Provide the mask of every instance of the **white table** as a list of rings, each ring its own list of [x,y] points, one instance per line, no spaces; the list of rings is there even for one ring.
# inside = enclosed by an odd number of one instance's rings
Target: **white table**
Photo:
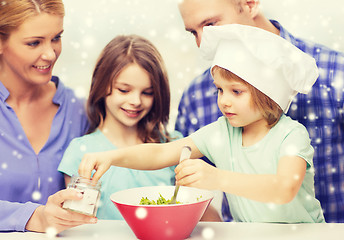
[[[233,240],[316,240],[329,240],[336,239],[340,240],[344,239],[344,224],[280,224],[256,223],[226,223],[200,222],[193,231],[189,239],[209,239],[220,240],[224,239]],[[112,240],[116,239],[123,240],[135,240],[135,236],[125,221],[115,220],[99,220],[97,224],[85,225],[70,229],[63,232],[57,237],[50,236],[46,234],[29,232],[23,233],[0,233],[0,240],[12,240],[25,239],[29,240],[54,239],[93,240],[97,239],[104,240]]]

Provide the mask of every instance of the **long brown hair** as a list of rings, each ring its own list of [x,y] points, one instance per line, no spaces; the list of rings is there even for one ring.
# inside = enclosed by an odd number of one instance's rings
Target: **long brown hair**
[[[146,143],[153,142],[169,141],[169,136],[166,130],[166,126],[168,122],[170,110],[170,91],[167,73],[162,57],[154,45],[149,41],[141,36],[133,35],[121,35],[116,37],[106,45],[99,57],[94,70],[92,80],[87,106],[87,112],[90,124],[88,133],[92,133],[104,120],[106,116],[105,103],[105,98],[111,94],[113,82],[128,64],[135,63],[142,67],[149,74],[153,89],[154,100],[153,105],[150,111],[138,124],[138,133],[141,140]]]
[[[268,124],[268,127],[272,128],[279,120],[283,112],[283,111],[279,105],[269,97],[253,86],[232,72],[218,66],[214,66],[212,69],[212,74],[213,76],[215,72],[217,73],[222,77],[229,80],[239,81],[247,86],[251,94],[252,103],[255,108],[259,110]]]
[[[0,41],[6,41],[11,33],[11,32],[15,30],[29,18],[37,15],[43,13],[53,14],[64,17],[65,13],[64,6],[62,0],[5,0],[0,3]]]

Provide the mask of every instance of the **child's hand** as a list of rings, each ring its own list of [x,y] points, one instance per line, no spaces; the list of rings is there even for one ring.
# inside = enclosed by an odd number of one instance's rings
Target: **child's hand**
[[[111,160],[109,152],[98,152],[96,153],[89,153],[85,154],[79,166],[79,170],[78,171],[80,176],[90,179],[93,170],[96,170],[92,178],[93,181],[96,182],[100,179],[103,174],[110,168],[111,164]]]
[[[190,159],[182,161],[175,169],[176,177],[176,185],[180,185],[185,186],[200,188],[212,190],[217,190],[219,186],[218,181],[219,177],[219,169],[212,166],[200,159]]]

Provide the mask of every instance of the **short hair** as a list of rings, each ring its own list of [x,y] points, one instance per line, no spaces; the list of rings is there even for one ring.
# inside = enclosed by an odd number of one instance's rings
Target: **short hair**
[[[253,86],[235,74],[228,70],[223,68],[216,65],[212,69],[212,76],[216,73],[225,79],[230,80],[241,82],[247,86],[251,94],[251,98],[253,107],[259,110],[262,115],[266,120],[269,128],[272,128],[278,122],[280,118],[283,113],[283,111],[279,105],[269,97]]]
[[[94,70],[92,80],[90,92],[87,104],[87,112],[90,123],[89,133],[93,132],[106,117],[105,98],[111,94],[113,84],[116,79],[124,68],[130,64],[135,63],[144,69],[148,74],[152,84],[154,100],[152,108],[149,112],[138,124],[139,137],[144,142],[160,142],[163,140],[169,141],[169,137],[166,128],[169,119],[170,107],[170,91],[167,73],[162,57],[154,45],[146,39],[137,35],[119,35],[109,42],[105,47],[99,57]]]
[[[62,0],[6,0],[0,2],[0,41],[6,41],[10,35],[12,31],[16,30],[22,24],[29,18],[38,15],[42,13],[54,14],[59,16],[64,17],[65,13],[64,6]]]

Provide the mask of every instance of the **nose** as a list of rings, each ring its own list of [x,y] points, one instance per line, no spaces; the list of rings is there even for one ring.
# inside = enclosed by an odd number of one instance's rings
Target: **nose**
[[[233,104],[232,103],[230,96],[227,94],[219,94],[218,97],[218,103],[219,107],[222,106],[223,108],[225,107],[229,107]]]
[[[197,34],[196,38],[195,36],[196,42],[196,43],[198,47],[199,48],[201,44],[202,34],[202,33],[200,30]]]
[[[133,92],[135,93],[130,94],[130,98],[129,101],[131,105],[136,106],[140,106],[142,101],[141,100],[141,94],[137,93]]]
[[[49,45],[45,47],[44,50],[42,54],[42,59],[51,61],[56,59],[56,57],[57,55],[55,50],[53,46]]]

